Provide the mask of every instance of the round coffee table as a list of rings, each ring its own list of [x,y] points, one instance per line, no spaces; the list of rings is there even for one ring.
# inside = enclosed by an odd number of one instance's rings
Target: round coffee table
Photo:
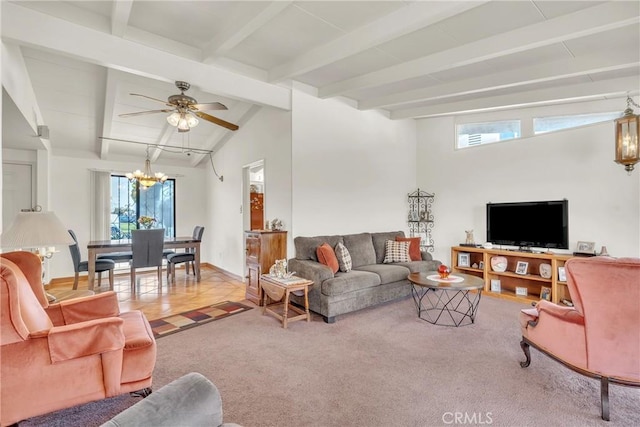
[[[471,275],[459,273],[451,274],[447,280],[441,279],[436,271],[424,273],[410,273],[408,279],[412,285],[412,294],[419,318],[433,324],[445,326],[462,326],[474,323],[484,285],[484,279]]]

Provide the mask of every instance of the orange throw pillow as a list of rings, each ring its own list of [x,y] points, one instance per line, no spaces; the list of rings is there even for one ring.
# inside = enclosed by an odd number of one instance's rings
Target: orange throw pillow
[[[319,262],[331,268],[334,274],[339,270],[339,265],[338,260],[332,247],[328,243],[324,243],[317,248],[316,252]]]
[[[422,257],[420,249],[420,237],[407,237],[409,238],[397,236],[395,240],[398,241],[410,241],[409,254],[411,261],[418,261],[422,260]]]

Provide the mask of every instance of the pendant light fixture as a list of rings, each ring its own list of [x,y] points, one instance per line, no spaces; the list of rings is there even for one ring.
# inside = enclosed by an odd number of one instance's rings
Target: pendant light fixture
[[[137,170],[132,173],[127,173],[125,176],[131,181],[138,181],[140,185],[146,188],[152,187],[154,185],[158,182],[162,184],[169,178],[161,172],[153,174],[151,170],[151,165],[149,157],[149,146],[147,146],[146,151],[146,156],[144,172]]]
[[[640,108],[640,105],[636,104],[629,95],[627,97],[627,107],[621,117],[615,120],[615,162],[625,166],[625,170],[630,174],[634,169],[634,165],[640,161],[640,149],[639,145],[640,135],[640,115],[635,115],[631,105],[633,105]]]

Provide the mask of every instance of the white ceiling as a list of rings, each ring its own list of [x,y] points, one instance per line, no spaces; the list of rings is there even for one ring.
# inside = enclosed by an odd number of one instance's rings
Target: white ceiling
[[[120,118],[119,114],[165,107],[155,101],[130,95],[135,92],[163,100],[179,92],[172,82],[182,79],[193,84],[187,94],[202,102],[222,102],[228,109],[210,114],[243,127],[260,106],[290,109],[289,88],[292,80],[316,87],[319,98],[348,97],[355,101],[359,109],[386,109],[392,119],[428,117],[562,103],[618,98],[640,93],[640,2],[636,1],[290,1],[169,1],[123,0],[119,1],[2,1],[2,41],[7,45],[19,47],[42,118],[50,130],[52,150],[115,159],[144,154],[145,146],[116,141],[120,139],[169,146],[186,146],[214,150],[231,137],[233,132],[204,121],[188,133],[180,134],[165,121],[166,113]],[[4,93],[3,142],[5,147],[17,146],[25,127],[13,126],[17,112]],[[205,157],[152,149],[152,162],[198,165]]]

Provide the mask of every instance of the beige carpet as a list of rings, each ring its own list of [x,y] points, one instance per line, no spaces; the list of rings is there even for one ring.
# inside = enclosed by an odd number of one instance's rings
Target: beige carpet
[[[336,324],[327,325],[316,315],[311,323],[295,322],[285,331],[273,317],[261,315],[261,308],[158,340],[158,357],[154,380],[155,389],[188,372],[200,372],[212,380],[221,391],[225,421],[248,426],[428,426],[451,425],[540,426],[640,426],[640,389],[610,386],[611,423],[600,420],[599,382],[572,372],[533,349],[531,367],[522,370],[517,363],[524,358],[519,346],[518,312],[524,305],[485,296],[481,302],[476,324],[457,328],[434,326],[418,319],[411,298],[336,318]]]
[[[222,394],[225,420],[249,427],[272,426],[367,426],[448,426],[455,425],[532,426],[640,426],[640,389],[610,386],[611,423],[600,420],[599,382],[574,373],[532,349],[532,366],[523,370],[517,363],[524,358],[519,346],[519,331],[516,320],[521,304],[486,297],[482,300],[476,324],[459,328],[433,326],[416,318],[413,300],[404,300],[340,317],[335,325],[327,325],[317,316],[312,323],[295,322],[285,331],[274,317],[262,316],[258,309],[162,338],[158,342],[158,358],[154,378],[154,390],[188,372],[199,371],[216,383]],[[124,395],[33,418],[20,423],[20,427],[96,427],[140,399]]]

